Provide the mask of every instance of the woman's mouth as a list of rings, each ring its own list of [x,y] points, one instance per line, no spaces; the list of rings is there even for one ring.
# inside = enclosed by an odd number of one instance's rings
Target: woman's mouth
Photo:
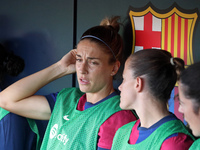
[[[80,80],[80,84],[85,85],[89,83],[89,81],[85,79],[81,78],[80,78],[79,82]]]

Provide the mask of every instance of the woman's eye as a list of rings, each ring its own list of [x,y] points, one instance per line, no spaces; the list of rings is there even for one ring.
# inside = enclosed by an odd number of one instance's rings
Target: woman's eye
[[[98,65],[100,63],[93,61],[90,63],[93,65]]]
[[[178,96],[178,101],[180,106],[183,106],[183,103],[179,98]]]
[[[77,62],[81,62],[81,59],[76,59]]]

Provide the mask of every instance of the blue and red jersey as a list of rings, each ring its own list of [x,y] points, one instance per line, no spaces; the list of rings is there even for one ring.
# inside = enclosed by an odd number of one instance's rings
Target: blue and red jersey
[[[129,144],[134,144],[132,145],[139,143],[143,141],[147,138],[159,127],[163,124],[167,122],[172,120],[176,120],[178,118],[173,114],[170,115],[163,118],[159,121],[150,127],[148,128],[140,127],[140,120],[138,120],[132,129],[131,136],[130,134]],[[175,133],[177,134],[172,134],[170,137],[166,138],[161,147],[161,150],[181,150],[188,149],[191,145],[193,142],[193,141],[190,136],[187,135],[183,133]]]

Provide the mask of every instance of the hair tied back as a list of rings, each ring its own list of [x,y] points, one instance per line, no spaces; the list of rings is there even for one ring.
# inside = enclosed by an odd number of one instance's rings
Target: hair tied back
[[[170,59],[171,66],[172,64],[174,66],[175,65],[174,60],[174,58],[172,56]]]

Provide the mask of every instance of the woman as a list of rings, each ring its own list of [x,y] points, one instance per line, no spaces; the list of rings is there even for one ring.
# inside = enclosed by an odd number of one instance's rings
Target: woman
[[[27,117],[41,119],[50,119],[42,145],[41,149],[90,149],[110,149],[114,135],[117,129],[123,125],[131,121],[136,120],[136,118],[131,111],[122,111],[119,106],[119,97],[113,87],[113,77],[117,72],[120,66],[120,60],[122,49],[122,39],[118,33],[119,29],[118,16],[110,19],[106,19],[98,26],[88,29],[82,36],[80,41],[77,46],[77,50],[73,50],[64,56],[61,60],[49,67],[17,82],[6,89],[0,94],[0,106],[13,112]],[[56,98],[56,102],[52,114],[50,108],[52,107],[51,103],[48,103],[49,99],[53,99],[51,95],[46,97],[42,96],[34,95],[34,93],[44,86],[52,81],[64,76],[75,72],[76,70],[79,88],[70,88],[64,89],[57,94],[54,94]]]
[[[139,120],[127,124],[120,128],[117,132],[114,138],[113,143],[112,149],[115,150],[127,149],[152,150],[163,149],[172,150],[181,150],[188,149],[193,142],[191,134],[187,130],[181,121],[177,119],[174,115],[169,112],[167,106],[167,102],[170,97],[171,92],[175,85],[177,78],[177,74],[180,70],[184,68],[184,63],[182,59],[176,58],[172,58],[171,54],[165,50],[151,49],[145,49],[137,52],[131,55],[126,61],[124,70],[123,75],[123,81],[119,88],[121,94],[120,107],[123,109],[135,109],[136,112],[139,118]]]
[[[194,136],[199,137],[200,135],[200,93],[199,95],[200,87],[200,79],[199,81],[200,73],[200,62],[191,65],[181,73],[180,79],[179,82],[179,100],[180,102],[179,111],[184,114],[184,117],[187,122],[188,122],[189,126],[191,129]],[[200,139],[197,139],[192,145],[190,148],[191,150],[195,149],[195,150],[200,148]]]

